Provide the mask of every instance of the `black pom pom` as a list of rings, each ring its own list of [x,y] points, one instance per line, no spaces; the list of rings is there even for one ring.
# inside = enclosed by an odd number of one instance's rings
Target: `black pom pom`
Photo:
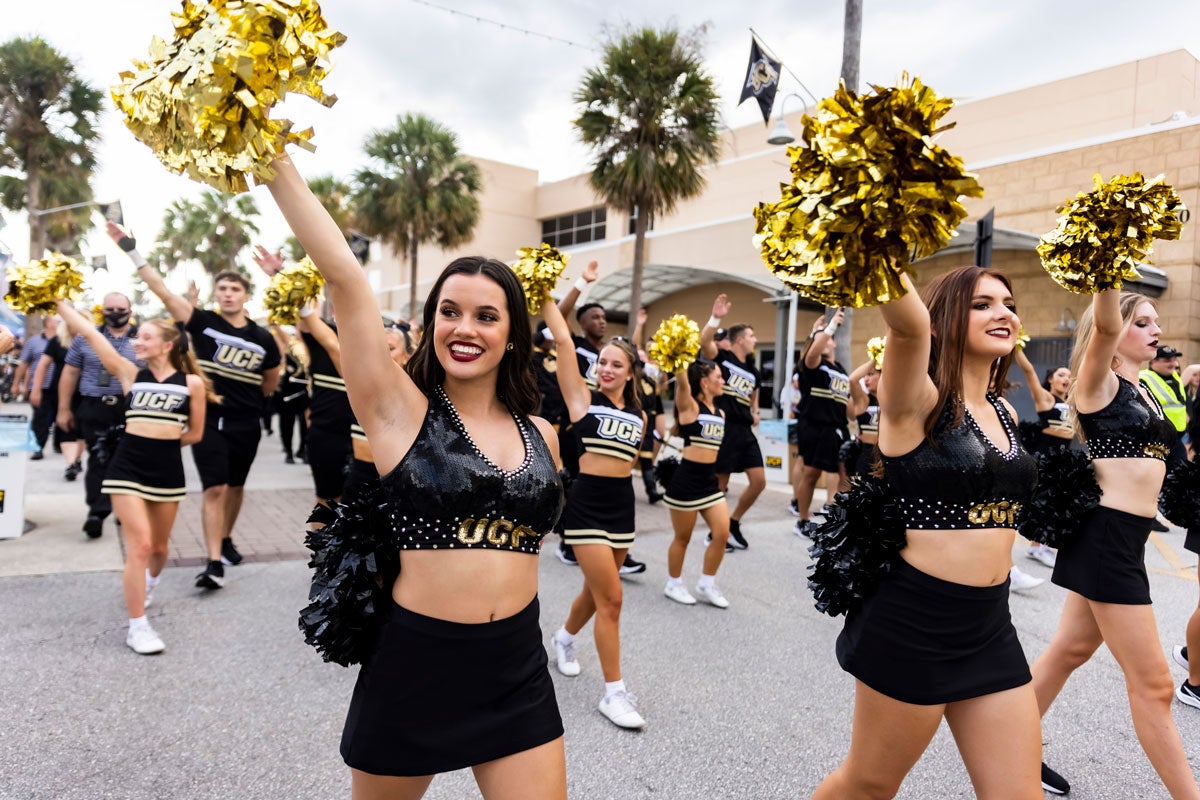
[[[1042,422],[1021,421],[1018,425],[1018,438],[1023,448],[1027,451],[1035,454],[1044,450],[1046,437],[1043,432],[1048,425]]]
[[[378,481],[369,481],[354,492],[350,502],[336,504],[332,509],[317,505],[308,521],[324,525],[306,533],[305,544],[313,553],[309,562],[313,575],[309,596],[310,603],[300,612],[299,625],[305,636],[306,643],[316,648],[324,660],[346,666],[364,661],[370,653],[383,620],[383,613],[389,606],[391,588],[399,572],[399,551],[394,541]]]
[[[809,551],[815,561],[809,568],[808,586],[813,593],[817,610],[835,616],[856,610],[889,571],[906,543],[906,532],[904,520],[890,490],[881,478],[855,476],[850,492],[837,493],[834,504],[826,513],[826,519],[812,531],[813,544]]]
[[[850,439],[842,444],[839,449],[838,456],[839,463],[850,465],[856,464],[862,452],[863,448],[862,442],[857,439]]]
[[[1023,537],[1056,548],[1069,544],[1078,533],[1080,523],[1086,514],[1098,506],[1101,495],[1090,458],[1083,452],[1062,446],[1037,454],[1039,480],[1033,496],[1020,512],[1018,530]]]
[[[99,434],[90,449],[89,457],[95,461],[96,467],[105,468],[111,460],[123,435],[125,428],[123,424],[108,426]]]
[[[1159,499],[1159,507],[1165,517],[1175,525],[1191,530],[1200,529],[1200,465],[1194,462],[1185,460],[1169,463],[1168,470]]]
[[[654,476],[656,481],[665,489],[669,488],[671,480],[680,464],[680,460],[677,457],[672,456],[659,459],[654,467]]]

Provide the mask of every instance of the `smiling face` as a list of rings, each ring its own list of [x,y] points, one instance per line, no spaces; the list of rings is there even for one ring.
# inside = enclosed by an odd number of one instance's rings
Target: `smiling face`
[[[1129,324],[1117,348],[1117,355],[1122,359],[1139,365],[1153,359],[1156,354],[1162,330],[1158,324],[1158,313],[1150,302],[1142,302],[1135,307]]]
[[[436,356],[449,378],[470,380],[496,371],[505,354],[510,332],[510,319],[504,291],[499,284],[483,274],[454,274],[445,280],[439,296],[435,316],[432,342]]]
[[[610,344],[602,348],[597,360],[597,380],[601,391],[611,395],[623,392],[625,384],[632,379],[633,373],[632,365],[626,352],[621,348]]]
[[[168,353],[171,347],[170,343],[166,342],[159,327],[155,324],[149,323],[140,327],[133,343],[135,358],[140,361],[147,361],[151,359]]]
[[[1016,312],[1016,305],[1011,293],[1001,280],[985,274],[976,284],[968,319],[968,327],[965,343],[967,353],[995,359],[1011,353],[1016,343],[1020,322]]]

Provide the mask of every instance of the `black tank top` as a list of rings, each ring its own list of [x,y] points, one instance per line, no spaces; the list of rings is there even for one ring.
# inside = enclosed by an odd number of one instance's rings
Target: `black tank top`
[[[562,504],[562,485],[551,455],[540,433],[527,418],[513,416],[524,442],[525,458],[517,469],[505,472],[485,457],[472,440],[440,386],[429,399],[429,407],[417,439],[396,467],[380,479],[382,490],[398,549],[498,549],[537,555],[542,538],[556,524]]]
[[[1037,412],[1044,431],[1052,429],[1065,430],[1072,430],[1072,426],[1068,420],[1069,406],[1068,402],[1056,400],[1055,404],[1049,409]]]
[[[1008,439],[1008,451],[1003,451],[985,435],[968,411],[964,410],[962,424],[950,427],[956,400],[951,398],[939,416],[931,436],[906,455],[895,457],[881,455],[885,479],[896,495],[910,530],[1016,527],[1020,508],[1029,501],[1037,481],[1036,459],[1021,447],[1016,427],[1002,403],[990,393],[987,399],[996,410]]]
[[[159,424],[176,425],[181,429],[187,425],[190,412],[190,394],[184,372],[176,371],[159,382],[148,368],[142,368],[137,374],[126,400],[125,423],[137,421]]]
[[[591,391],[591,404],[585,416],[572,425],[580,438],[584,452],[609,456],[624,460],[632,460],[639,455],[645,424],[641,414],[615,407],[601,391]]]
[[[724,417],[712,409],[697,401],[700,411],[697,419],[693,422],[679,427],[679,431],[684,440],[684,446],[695,446],[714,451],[718,451],[724,435],[725,427]]]
[[[1105,408],[1093,413],[1077,413],[1079,423],[1089,454],[1093,458],[1154,458],[1165,461],[1178,439],[1176,430],[1153,397],[1147,402],[1135,385],[1118,375],[1118,390],[1113,399]]]
[[[880,411],[879,402],[876,396],[872,394],[868,394],[868,404],[866,410],[856,417],[860,435],[865,434],[878,434],[879,416]]]

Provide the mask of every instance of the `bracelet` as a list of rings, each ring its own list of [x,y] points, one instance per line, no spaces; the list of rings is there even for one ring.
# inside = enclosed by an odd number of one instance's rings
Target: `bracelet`
[[[710,316],[710,317],[706,324],[706,327],[717,328],[721,328],[721,318],[714,316]]]
[[[826,335],[830,337],[834,337],[839,326],[833,324],[829,324],[823,331]]]
[[[298,316],[302,319],[312,316],[315,312],[314,307],[310,305],[304,305],[299,309]]]
[[[135,249],[131,249],[126,251],[129,258],[136,268],[139,269],[148,265],[147,261],[141,253]]]
[[[136,242],[133,238],[126,235],[121,237],[117,242],[119,248],[126,252],[133,251],[136,247]]]
[[[574,287],[577,291],[581,293],[585,291],[590,284],[585,278],[581,276],[575,281]]]

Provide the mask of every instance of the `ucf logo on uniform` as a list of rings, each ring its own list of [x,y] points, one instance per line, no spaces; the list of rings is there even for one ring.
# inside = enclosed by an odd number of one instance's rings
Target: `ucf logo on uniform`
[[[214,362],[226,365],[239,369],[249,371],[257,371],[264,359],[262,354],[249,351],[229,344],[221,343],[214,356]]]
[[[134,391],[130,404],[132,408],[139,409],[171,412],[179,409],[184,403],[186,398],[176,393],[171,393],[160,391]]]
[[[598,434],[603,437],[625,442],[636,445],[641,441],[641,427],[630,422],[610,417],[602,417],[598,429]]]

